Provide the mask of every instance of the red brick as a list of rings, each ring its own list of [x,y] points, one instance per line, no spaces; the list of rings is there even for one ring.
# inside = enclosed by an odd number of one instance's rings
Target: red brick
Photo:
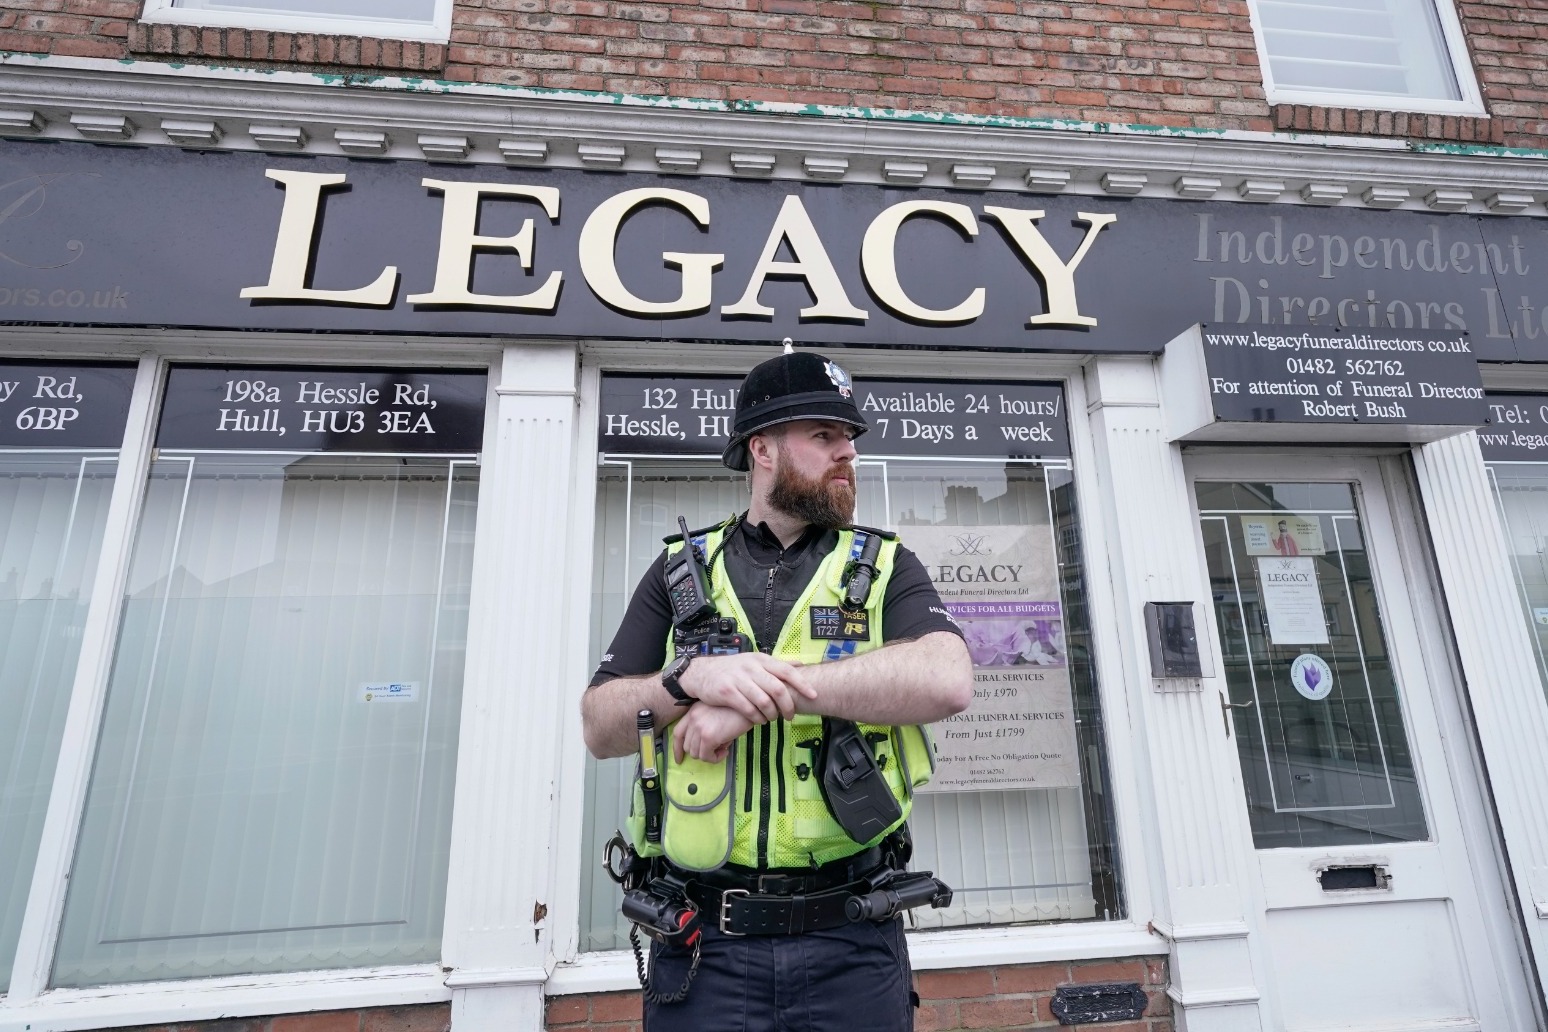
[[[913,1032],[946,1032],[960,1027],[958,1004],[948,1002],[946,1003],[924,1003],[916,1012]]]
[[[569,995],[548,998],[546,1006],[546,1024],[551,1027],[557,1025],[585,1023],[589,1015],[589,998],[583,995]]]
[[[325,1011],[276,1017],[271,1020],[269,1032],[358,1032],[362,1018],[358,1011]]]
[[[1034,997],[1023,997],[1001,998],[988,1001],[967,1001],[959,1004],[961,1027],[965,1029],[1003,1029],[1025,1027],[1038,1021],[1038,1000]]]
[[[99,58],[121,58],[124,54],[124,47],[120,43],[88,38],[64,37],[53,41],[52,51],[54,55]]]
[[[432,1004],[428,1005],[369,1009],[361,1012],[361,1032],[448,1032],[450,1025],[450,1004]]]
[[[1046,964],[1033,966],[1011,966],[998,968],[995,973],[994,987],[996,992],[1002,994],[1025,993],[1047,991],[1070,982],[1069,968],[1068,964]]]
[[[640,994],[636,992],[612,993],[596,995],[591,998],[591,1019],[593,1023],[632,1021],[639,1021],[642,1016],[642,1002]]]
[[[1071,978],[1074,984],[1106,982],[1134,982],[1142,984],[1146,981],[1145,963],[1141,960],[1133,959],[1118,961],[1098,961],[1079,963],[1072,966]]]
[[[991,968],[922,972],[917,977],[919,995],[925,1000],[960,999],[988,996],[994,992],[994,973]]]

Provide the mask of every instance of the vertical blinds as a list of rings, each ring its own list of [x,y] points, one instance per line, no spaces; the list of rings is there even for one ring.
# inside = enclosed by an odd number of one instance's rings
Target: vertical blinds
[[[434,961],[439,954],[477,483],[473,462],[395,457],[163,456],[152,471],[132,563],[107,703],[55,965],[54,985],[75,986],[213,975]]]
[[[81,642],[81,635],[116,466],[116,456],[37,451],[0,453],[0,646],[0,994],[8,990],[22,918],[28,896]]]

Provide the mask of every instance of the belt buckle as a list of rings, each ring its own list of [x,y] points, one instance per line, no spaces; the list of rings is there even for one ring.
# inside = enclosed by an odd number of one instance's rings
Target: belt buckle
[[[722,890],[719,912],[718,925],[720,931],[726,935],[742,937],[746,933],[738,933],[731,930],[728,926],[730,920],[733,896],[746,897],[751,895],[749,890],[737,888]]]

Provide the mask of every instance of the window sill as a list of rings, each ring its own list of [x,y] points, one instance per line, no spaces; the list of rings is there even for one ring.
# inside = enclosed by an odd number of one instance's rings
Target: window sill
[[[48,991],[38,998],[24,1002],[0,998],[0,1028],[45,1028],[59,1032],[123,1026],[177,1023],[235,1017],[446,1002],[452,998],[443,973],[437,964],[396,967],[218,978],[180,982],[163,982]]]
[[[446,43],[387,38],[202,25],[178,24],[162,21],[139,21],[129,26],[128,50],[131,54],[162,57],[219,59],[223,63],[369,69],[375,71],[439,72],[447,65],[448,47]]]
[[[1336,107],[1299,103],[1279,103],[1270,107],[1275,130],[1390,137],[1498,145],[1503,143],[1505,126],[1501,120],[1478,114],[1449,114]]]
[[[1099,959],[1168,954],[1169,947],[1165,940],[1128,921],[1023,927],[983,928],[910,933],[908,938],[911,967],[917,971]],[[634,959],[629,950],[583,954],[570,963],[557,966],[544,987],[548,996],[621,991],[639,989]]]

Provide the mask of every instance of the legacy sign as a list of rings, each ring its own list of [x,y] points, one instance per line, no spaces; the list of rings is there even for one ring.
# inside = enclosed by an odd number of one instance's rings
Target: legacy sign
[[[1548,231],[1534,220],[1202,202],[901,189],[884,187],[390,162],[4,141],[0,154],[0,321],[368,332],[767,341],[789,335],[801,341],[1091,352],[1153,352],[1184,327],[1197,322],[1471,333],[1483,360],[1548,358]]]

